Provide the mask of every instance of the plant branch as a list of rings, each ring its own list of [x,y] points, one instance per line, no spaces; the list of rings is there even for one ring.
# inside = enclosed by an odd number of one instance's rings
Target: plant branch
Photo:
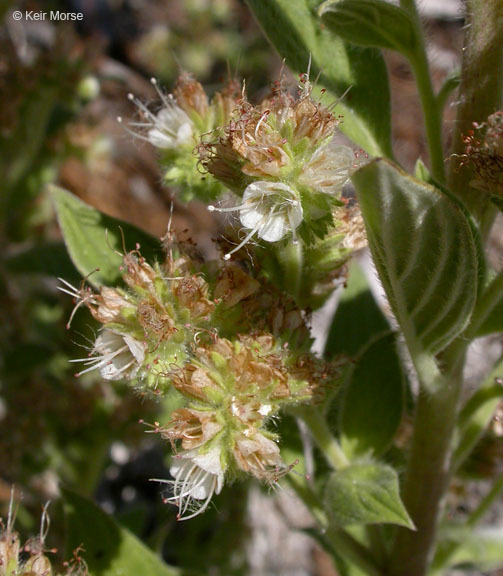
[[[423,117],[425,125],[431,166],[431,171],[434,178],[441,183],[445,183],[444,156],[442,138],[441,108],[434,93],[431,78],[419,14],[414,0],[401,0],[400,5],[403,9],[409,12],[413,19],[418,32],[417,37],[419,41],[419,45],[414,54],[411,55],[410,60],[415,76],[421,102]]]
[[[464,151],[463,135],[473,128],[473,122],[482,122],[502,106],[503,80],[503,2],[499,0],[467,0],[467,16],[460,85],[456,122],[453,137],[453,154],[462,155]],[[474,177],[473,172],[469,165],[461,166],[459,160],[452,159],[449,180],[450,188],[465,204],[478,221],[488,229],[495,212],[486,194],[473,189],[470,184]]]
[[[343,556],[351,560],[357,566],[364,571],[367,576],[383,576],[384,573],[377,563],[368,549],[347,532],[342,529],[330,528],[326,531],[325,536],[335,550]]]
[[[316,443],[324,455],[335,470],[343,468],[349,465],[349,461],[344,453],[337,440],[332,434],[322,414],[314,406],[302,406],[294,408],[294,413],[304,421],[309,429]]]
[[[425,576],[433,550],[442,500],[448,485],[453,434],[455,429],[462,382],[462,371],[464,355],[459,353],[460,343],[454,343],[444,355],[444,381],[442,386],[427,386],[421,381],[416,410],[414,430],[411,450],[403,492],[403,501],[416,527],[417,533],[403,528],[398,529],[391,556],[389,573],[394,576]]]
[[[497,498],[503,496],[503,475],[502,473],[495,482],[486,496],[482,500],[474,511],[468,516],[467,525],[471,527],[475,527],[486,513]]]

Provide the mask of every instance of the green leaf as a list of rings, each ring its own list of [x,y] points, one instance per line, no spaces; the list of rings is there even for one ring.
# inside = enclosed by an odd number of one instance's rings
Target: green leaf
[[[461,207],[436,188],[413,178],[387,160],[376,159],[357,171],[352,178],[362,210],[371,251],[388,299],[404,333],[413,358],[424,352],[437,353],[463,331],[469,321],[477,296],[478,268],[477,252],[470,224]]]
[[[419,33],[409,13],[401,8],[381,0],[328,0],[320,6],[319,13],[324,24],[343,39],[358,45],[379,47],[398,51],[408,57],[413,58],[417,49],[420,45]]]
[[[8,254],[5,259],[5,265],[7,270],[12,273],[45,275],[54,277],[61,276],[71,282],[78,281],[80,277],[68,255],[68,252],[63,242],[45,242],[30,246],[18,252],[12,254]]]
[[[461,464],[465,461],[480,440],[488,426],[503,396],[503,386],[498,379],[503,379],[503,361],[500,361],[494,368],[482,386],[471,396],[462,409],[458,418],[456,438],[457,436],[457,444],[452,459],[452,465],[454,470],[458,469]]]
[[[372,463],[361,463],[349,466],[333,473],[327,483],[325,493],[325,504],[334,524],[342,526],[388,523],[400,525],[413,529],[413,524],[399,496],[399,486],[397,474],[392,468],[382,464]]]
[[[396,337],[394,333],[389,333],[374,340],[362,353],[356,361],[348,377],[342,399],[339,428],[341,433],[341,444],[344,451],[350,459],[370,452],[375,456],[384,452],[391,444],[402,418],[405,398],[405,377],[396,348]]]
[[[437,553],[432,568],[434,574],[445,574],[445,568],[455,566],[473,570],[494,570],[503,568],[503,528],[499,526],[475,529],[471,526],[450,524],[441,528]]]
[[[357,356],[368,343],[378,335],[390,331],[390,326],[383,313],[376,302],[369,287],[365,274],[356,260],[352,260],[348,268],[348,278],[346,286],[336,309],[329,332],[324,352],[325,357],[330,358],[342,354],[352,357]]]
[[[439,91],[438,92],[436,97],[439,109],[439,110],[443,110],[447,102],[449,97],[452,93],[455,90],[459,87],[461,80],[461,73],[460,69],[455,69],[450,73],[449,73]]]
[[[496,206],[499,211],[503,213],[503,197],[494,195],[493,194],[490,198],[491,202]]]
[[[82,544],[84,551],[82,555],[88,566],[90,574],[96,576],[178,576],[180,572],[166,564],[129,531],[119,525],[92,502],[69,490],[63,490],[65,514],[67,519],[68,528],[67,541],[67,557]]]
[[[485,247],[478,227],[468,210],[459,197],[454,194],[433,178],[431,174],[420,158],[416,162],[414,173],[415,177],[439,190],[455,204],[462,211],[469,223],[475,244],[478,264],[478,272],[477,297],[482,291],[486,282],[487,270],[487,266],[485,256]]]
[[[338,103],[336,112],[345,116],[340,129],[356,143],[372,155],[392,156],[390,98],[386,67],[380,51],[372,48],[363,48],[347,44],[343,40],[332,35],[329,30],[323,29],[316,14],[317,0],[246,0],[266,35],[290,68],[297,73],[305,73],[311,57],[311,76],[318,79],[316,84],[318,95],[323,88],[328,92],[322,99],[328,103],[340,97],[350,88],[343,101]]]
[[[472,338],[479,337],[492,333],[503,332],[503,271],[500,271],[482,292],[478,300],[473,313],[471,323],[467,331],[467,335]]]
[[[145,232],[130,224],[108,216],[89,206],[73,195],[61,188],[51,187],[51,194],[56,210],[59,222],[69,254],[75,266],[84,277],[98,268],[89,278],[89,282],[95,286],[106,284],[113,285],[121,282],[121,273],[119,269],[122,263],[122,253],[126,250],[130,250],[139,244],[141,249],[142,256],[151,261],[162,255],[159,241]],[[123,235],[129,245],[123,246]]]

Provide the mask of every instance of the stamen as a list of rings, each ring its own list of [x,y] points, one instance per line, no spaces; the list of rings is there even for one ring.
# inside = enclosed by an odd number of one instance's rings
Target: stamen
[[[231,256],[249,242],[249,241],[258,231],[262,225],[268,215],[264,215],[264,216],[256,225],[245,238],[241,241],[239,245],[229,252],[224,255],[223,259],[227,261],[231,258]]]

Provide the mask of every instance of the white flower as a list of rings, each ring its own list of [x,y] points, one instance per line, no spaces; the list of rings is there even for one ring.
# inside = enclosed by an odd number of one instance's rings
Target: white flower
[[[155,114],[148,109],[143,103],[132,94],[128,94],[128,98],[141,110],[146,122],[139,122],[131,123],[131,126],[138,127],[146,130],[146,137],[135,133],[134,135],[143,139],[147,140],[156,147],[162,149],[174,149],[181,145],[191,141],[193,134],[193,122],[184,110],[178,106],[175,100],[171,94],[167,96],[158,88],[156,80],[152,78],[151,82],[155,86],[163,104],[162,108]]]
[[[182,452],[176,455],[170,468],[170,473],[175,480],[156,479],[152,480],[170,485],[172,492],[172,496],[164,499],[165,502],[175,502],[178,507],[178,520],[186,520],[192,518],[205,511],[209,504],[213,495],[221,492],[224,480],[224,472],[221,462],[221,448],[216,446],[204,453],[195,450]],[[184,516],[187,512],[191,512],[188,516]]]
[[[336,195],[340,193],[344,185],[358,166],[358,164],[355,154],[351,148],[343,145],[337,145],[333,139],[319,148],[304,167],[302,172],[299,177],[299,183],[320,192],[328,194]]]
[[[137,373],[145,358],[145,349],[142,343],[127,335],[124,335],[104,328],[96,340],[90,357],[78,359],[70,360],[70,362],[81,362],[89,366],[76,375],[79,376],[93,370],[98,369],[102,378],[109,380],[119,380],[128,377],[133,378]]]
[[[244,227],[251,229],[241,243],[229,253],[225,255],[224,259],[228,260],[232,254],[242,248],[256,234],[265,241],[272,242],[277,242],[289,233],[292,233],[296,242],[295,232],[303,219],[303,211],[299,196],[289,185],[280,182],[258,181],[248,185],[244,191],[242,204],[234,208],[220,209],[213,206],[207,207],[211,211],[219,211],[223,212],[238,211],[241,223]]]

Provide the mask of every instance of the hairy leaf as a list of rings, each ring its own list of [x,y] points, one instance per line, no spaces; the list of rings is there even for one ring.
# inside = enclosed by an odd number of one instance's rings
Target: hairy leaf
[[[371,46],[395,50],[412,59],[419,44],[418,31],[409,13],[401,8],[381,0],[328,0],[320,6],[319,13],[326,26],[346,41],[363,46]]]
[[[500,361],[494,368],[484,383],[469,399],[461,411],[458,419],[457,428],[457,442],[452,460],[453,469],[456,470],[467,458],[480,440],[488,426],[494,414],[496,409],[503,397],[503,385],[500,383],[503,378],[503,361]]]
[[[5,259],[5,265],[8,271],[12,273],[45,275],[54,277],[61,276],[71,282],[75,282],[79,280],[79,275],[68,255],[68,252],[63,242],[45,242],[30,246],[12,254],[8,254]]]
[[[437,552],[432,567],[432,574],[436,575],[445,574],[445,570],[448,566],[488,571],[503,567],[503,530],[502,526],[487,527],[475,529],[470,526],[449,524],[441,528]]]
[[[167,565],[155,554],[131,533],[117,523],[92,502],[69,490],[63,490],[64,506],[68,527],[67,556],[71,555],[73,551],[82,545],[84,550],[82,554],[92,576],[168,576],[176,576],[180,574],[178,570]]]
[[[121,273],[119,269],[122,263],[121,253],[125,250],[131,250],[139,243],[143,257],[153,260],[161,254],[159,241],[145,232],[130,224],[108,216],[89,206],[70,193],[60,188],[52,187],[51,194],[56,210],[59,222],[69,254],[75,266],[84,277],[97,269],[89,278],[89,282],[97,287],[103,284],[116,284],[121,282]]]
[[[378,159],[368,164],[354,174],[353,179],[364,218],[371,252],[390,303],[403,331],[413,358],[423,352],[438,352],[463,331],[469,321],[477,296],[478,266],[477,252],[469,221],[460,207],[439,190],[408,175],[388,160]]]
[[[325,494],[325,504],[334,524],[341,526],[360,525],[380,523],[388,523],[400,525],[410,528],[414,527],[412,522],[399,496],[399,487],[397,474],[391,467],[375,463],[361,463],[349,466],[333,473],[327,482]]]
[[[472,337],[478,337],[497,332],[503,332],[503,271],[499,272],[483,291],[478,300],[472,316],[472,321],[467,331],[468,335]]]
[[[341,354],[356,357],[366,345],[378,335],[390,331],[390,326],[384,315],[373,296],[364,273],[357,261],[353,260],[349,265],[347,284],[341,297],[334,315],[327,339],[324,354],[328,358]]]
[[[312,79],[319,77],[316,84],[318,93],[324,88],[327,92],[322,99],[330,104],[350,89],[342,101],[338,103],[335,112],[345,115],[340,129],[356,143],[372,155],[392,156],[390,100],[387,72],[382,56],[378,50],[350,45],[321,27],[321,23],[316,13],[318,2],[314,0],[246,0],[249,6],[269,39],[290,68],[297,73],[306,73],[311,58],[311,75]]]
[[[391,444],[402,418],[405,396],[405,377],[397,351],[394,333],[389,333],[372,341],[356,360],[348,376],[342,400],[339,425],[342,446],[346,454],[351,458],[370,452],[377,455],[385,451]]]

